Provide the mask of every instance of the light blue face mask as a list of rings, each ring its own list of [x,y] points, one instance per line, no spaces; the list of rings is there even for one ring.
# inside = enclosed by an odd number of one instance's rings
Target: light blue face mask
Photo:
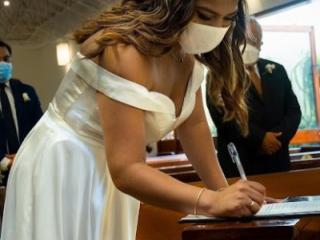
[[[9,80],[10,78],[11,80],[12,74],[12,63],[2,62],[4,61],[0,62],[0,83],[3,83]]]

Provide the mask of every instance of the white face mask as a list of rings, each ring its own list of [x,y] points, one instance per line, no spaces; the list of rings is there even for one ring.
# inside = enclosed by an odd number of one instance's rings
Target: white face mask
[[[250,44],[247,44],[245,49],[243,55],[242,54],[243,60],[245,65],[252,65],[256,63],[258,61],[260,53],[260,50],[254,46]],[[241,52],[242,50],[244,46],[243,45],[241,46],[240,47]]]
[[[186,29],[182,34],[180,40],[180,44],[184,52],[190,54],[199,54],[209,52],[218,46],[222,41],[229,28],[229,27],[222,28],[216,27],[200,24],[194,22],[190,22]]]

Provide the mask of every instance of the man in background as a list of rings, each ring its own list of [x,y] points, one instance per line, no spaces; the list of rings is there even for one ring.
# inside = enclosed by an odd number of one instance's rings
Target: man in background
[[[20,145],[28,133],[42,116],[42,111],[38,97],[33,87],[25,84],[18,80],[12,78],[12,65],[11,61],[12,55],[12,50],[10,46],[4,42],[0,41],[0,164],[1,176],[2,174],[0,185],[6,185],[9,170]]]
[[[267,60],[259,58],[262,44],[262,29],[258,22],[254,19],[250,19],[250,23],[247,30],[247,44],[243,54],[243,58],[250,84],[247,94],[247,101],[249,112],[249,135],[244,138],[241,134],[239,128],[235,122],[223,122],[223,112],[218,108],[209,102],[208,107],[212,118],[217,128],[217,141],[218,157],[221,165],[225,173],[228,177],[239,176],[236,166],[232,161],[228,152],[227,147],[228,143],[233,142],[237,149],[245,170],[248,175],[284,171],[289,170],[290,165],[290,160],[288,146],[298,127],[301,119],[301,113],[299,104],[291,86],[291,83],[283,66],[277,63]]]

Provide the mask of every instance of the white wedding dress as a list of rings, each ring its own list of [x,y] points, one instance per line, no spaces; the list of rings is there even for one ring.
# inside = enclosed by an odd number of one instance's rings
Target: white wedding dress
[[[111,179],[106,160],[103,142],[103,132],[99,120],[96,99],[96,90],[115,100],[145,111],[146,144],[157,141],[182,123],[192,113],[195,103],[195,95],[200,86],[203,79],[203,67],[199,62],[195,62],[193,73],[189,81],[181,113],[177,118],[174,104],[170,98],[158,92],[149,91],[143,86],[120,77],[104,69],[78,53],[48,109],[46,113],[26,138],[18,152],[14,166],[12,167],[8,183],[1,238],[3,240],[135,240],[139,208],[139,201],[119,191],[114,185]]]

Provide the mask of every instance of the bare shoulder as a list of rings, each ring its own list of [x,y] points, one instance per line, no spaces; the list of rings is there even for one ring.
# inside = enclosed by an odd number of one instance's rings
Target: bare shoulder
[[[137,50],[134,46],[130,45],[121,44],[117,44],[117,45],[106,47],[101,55],[99,62],[99,65],[111,72],[119,76],[128,80],[142,85],[150,89],[152,85],[152,81],[150,67],[150,60],[148,56],[146,56]]]

